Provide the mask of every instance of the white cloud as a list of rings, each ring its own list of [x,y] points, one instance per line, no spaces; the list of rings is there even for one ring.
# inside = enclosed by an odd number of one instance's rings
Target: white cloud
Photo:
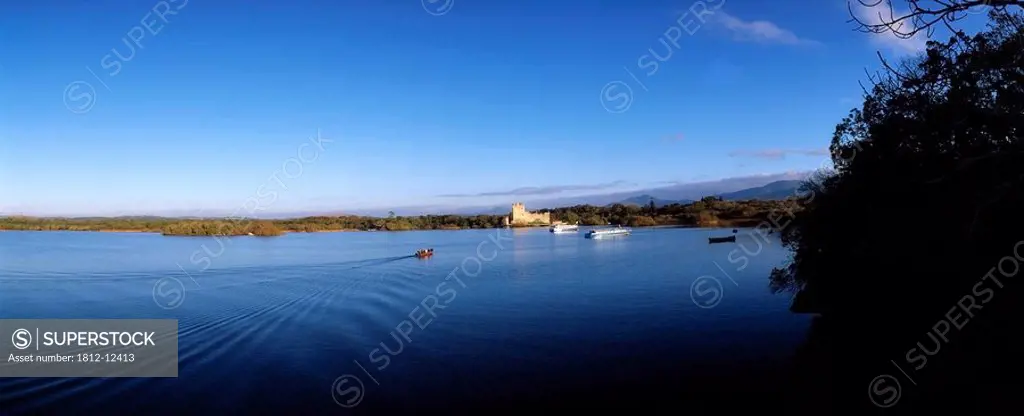
[[[860,21],[866,25],[877,25],[892,21],[904,15],[909,11],[890,7],[890,0],[880,0],[871,2],[850,0],[853,12]],[[926,31],[922,31],[909,38],[902,38],[888,30],[882,33],[869,33],[872,44],[898,54],[907,55],[920,53],[926,49],[927,35]],[[914,31],[915,27],[912,19],[907,19],[894,26],[899,33],[910,33]]]
[[[574,185],[536,186],[524,187],[508,190],[482,192],[470,194],[450,194],[438,195],[439,197],[450,198],[481,197],[502,196],[522,196],[545,195],[554,194],[571,191],[583,191],[602,190],[623,187],[637,186],[637,184],[621,180],[612,182],[596,184]]]
[[[782,28],[772,22],[763,20],[745,21],[729,14],[720,11],[715,14],[717,23],[723,28],[731,32],[735,40],[739,41],[793,45],[819,45],[820,43],[814,40],[799,37],[791,31]]]

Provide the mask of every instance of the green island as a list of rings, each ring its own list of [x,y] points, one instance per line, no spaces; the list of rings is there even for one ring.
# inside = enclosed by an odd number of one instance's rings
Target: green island
[[[0,230],[49,231],[151,232],[171,236],[233,236],[238,235],[275,236],[290,232],[385,231],[426,230],[448,230],[494,228],[503,227],[503,215],[442,215],[396,216],[392,213],[387,217],[345,215],[339,216],[318,216],[283,219],[227,218],[107,217],[73,218],[12,216],[0,217]],[[537,212],[549,212],[553,221],[591,225],[619,224],[635,227],[659,226],[720,227],[736,227],[755,226],[772,218],[788,215],[799,209],[798,195],[785,200],[764,200],[726,201],[716,197],[706,197],[701,200],[686,204],[673,204],[657,207],[653,203],[646,206],[615,204],[607,206],[581,205],[551,209],[542,209]]]

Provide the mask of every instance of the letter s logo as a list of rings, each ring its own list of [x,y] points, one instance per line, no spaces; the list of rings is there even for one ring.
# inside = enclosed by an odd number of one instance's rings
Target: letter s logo
[[[690,292],[691,299],[696,306],[705,309],[713,308],[722,301],[724,288],[721,283],[717,278],[710,276],[701,276],[694,281],[691,285]]]
[[[884,374],[878,376],[871,381],[869,385],[869,398],[874,405],[881,408],[887,408],[896,404],[900,398],[900,385],[897,379],[890,375]],[[888,386],[882,386],[886,384],[891,384]]]
[[[365,387],[360,379],[352,375],[346,374],[336,379],[332,385],[332,396],[335,402],[340,406],[347,408],[352,408],[361,403],[364,395]]]
[[[20,350],[24,350],[30,346],[32,342],[31,332],[25,329],[17,329],[12,335],[12,343],[14,347]]]
[[[154,285],[153,290],[153,300],[161,308],[170,310],[179,307],[183,302],[185,295],[185,289],[183,284],[180,280],[173,277],[165,276],[157,281]]]
[[[602,88],[600,96],[602,105],[609,113],[623,113],[629,109],[633,100],[633,91],[628,85],[621,81],[611,81]],[[613,90],[624,90],[613,95]]]

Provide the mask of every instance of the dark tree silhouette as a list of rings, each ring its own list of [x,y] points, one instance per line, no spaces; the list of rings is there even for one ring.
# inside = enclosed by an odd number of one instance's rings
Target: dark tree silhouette
[[[794,251],[791,263],[772,272],[771,285],[775,291],[795,291],[794,310],[820,313],[842,328],[831,330],[850,351],[836,362],[856,362],[855,376],[835,378],[860,383],[857,401],[866,402],[862,387],[881,372],[894,372],[893,362],[912,372],[915,389],[929,400],[911,401],[940,407],[955,399],[974,407],[998,391],[983,384],[1002,384],[1005,376],[1019,377],[1022,361],[1015,339],[1024,311],[1020,290],[1024,268],[1024,18],[1018,13],[995,13],[987,30],[972,37],[958,35],[945,42],[931,42],[925,57],[906,63],[877,81],[865,97],[862,107],[852,111],[836,128],[830,147],[836,170],[822,173],[805,184],[806,199],[782,232],[783,243]],[[932,350],[925,367],[910,359],[926,349]],[[1015,393],[1001,396],[1017,401]]]
[[[862,256],[876,264],[880,247],[904,244],[891,236],[894,232],[901,235],[923,219],[933,219],[945,237],[940,243],[968,242],[979,243],[1021,216],[995,217],[991,211],[1004,204],[1017,201],[1024,164],[1015,165],[1024,150],[1024,39],[1024,31],[1015,27],[1024,20],[1018,15],[1005,15],[994,20],[992,29],[969,40],[955,38],[943,44],[933,44],[922,62],[878,81],[860,109],[855,109],[837,127],[830,147],[836,171],[820,175],[804,184],[809,195],[792,226],[785,228],[785,242],[797,250],[794,264],[776,273],[775,286],[778,290],[802,288],[809,277],[821,274],[811,270]],[[906,201],[905,207],[919,207],[911,212],[897,212],[898,201]],[[923,205],[925,197],[936,201],[934,206]]]

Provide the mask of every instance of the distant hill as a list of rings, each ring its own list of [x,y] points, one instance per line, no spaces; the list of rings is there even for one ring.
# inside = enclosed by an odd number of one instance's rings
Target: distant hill
[[[781,180],[772,182],[760,187],[750,188],[718,195],[725,200],[748,200],[752,199],[769,200],[778,200],[785,199],[789,197],[796,196],[798,190],[803,181],[795,180]]]
[[[715,196],[748,190],[753,188],[760,187],[779,181],[796,181],[807,177],[813,172],[802,172],[794,171],[781,173],[728,178],[701,182],[683,183],[647,189],[638,189],[634,191],[552,198],[548,199],[529,199],[524,201],[529,209],[549,208],[582,205],[604,206],[616,203],[638,196],[653,196],[657,199],[669,201],[695,201],[707,196]]]
[[[510,206],[495,206],[493,207],[484,207],[476,209],[468,209],[456,210],[452,213],[463,215],[508,215],[511,209]]]
[[[721,193],[716,195],[726,200],[749,200],[753,199],[768,200],[781,200],[795,195],[802,183],[800,180],[781,180],[768,183],[762,186],[747,188],[732,192]],[[656,207],[661,207],[675,203],[682,204],[688,204],[694,201],[690,199],[672,199],[658,198],[646,193],[628,198],[615,202],[626,205],[630,205],[647,206],[653,198]]]
[[[649,205],[652,200],[654,201],[656,207],[662,207],[676,203],[679,204],[687,204],[693,202],[692,200],[673,200],[657,198],[647,194],[641,195],[625,199],[619,202],[619,204],[645,206]]]

